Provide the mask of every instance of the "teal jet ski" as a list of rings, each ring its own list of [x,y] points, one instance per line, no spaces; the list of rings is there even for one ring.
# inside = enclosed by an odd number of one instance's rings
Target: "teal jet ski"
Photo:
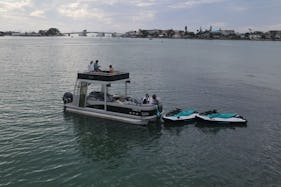
[[[171,122],[177,122],[190,120],[195,119],[198,113],[194,110],[182,110],[177,108],[177,109],[171,111],[163,115],[163,117],[162,117],[164,121]]]
[[[218,122],[235,123],[247,123],[247,120],[245,119],[241,116],[236,113],[220,113],[215,110],[211,110],[213,111],[208,111],[198,114],[197,113],[197,118],[198,118],[205,121],[212,122]]]

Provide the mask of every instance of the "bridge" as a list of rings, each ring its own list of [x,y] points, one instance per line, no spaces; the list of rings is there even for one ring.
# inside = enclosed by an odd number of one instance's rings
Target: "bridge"
[[[115,37],[120,36],[124,33],[110,32],[106,32],[94,31],[90,31],[84,30],[80,32],[71,32],[61,33],[67,36],[71,36],[75,35],[82,36],[87,36],[91,35],[93,36],[95,35],[97,37],[107,37],[105,36],[111,37]]]

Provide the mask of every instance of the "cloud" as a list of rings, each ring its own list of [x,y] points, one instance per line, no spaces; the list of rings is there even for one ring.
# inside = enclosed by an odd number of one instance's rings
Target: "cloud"
[[[76,2],[90,4],[94,4],[98,6],[103,5],[108,5],[112,6],[123,2],[125,0],[108,0],[104,1],[98,0],[79,0]]]
[[[274,24],[264,25],[251,25],[247,27],[245,27],[242,29],[248,31],[249,27],[250,28],[254,31],[264,31],[277,30],[281,30],[280,27],[281,29],[281,23],[272,23]]]
[[[45,13],[44,11],[40,10],[36,10],[32,12],[29,14],[31,17],[45,18],[46,18]]]
[[[8,25],[12,27],[14,25],[25,25],[25,21],[26,23],[28,19],[28,14],[26,14],[27,10],[31,8],[33,3],[33,1],[31,0],[1,0],[0,3],[0,14],[1,12],[0,18],[3,18],[2,20],[0,19],[0,23],[2,27],[4,27]]]
[[[62,15],[68,17],[70,17],[76,19],[93,18],[102,19],[105,17],[105,13],[101,10],[96,8],[89,9],[87,4],[84,4],[76,2],[77,3],[71,3],[66,5],[62,5],[58,8],[58,12]]]
[[[271,29],[280,29],[279,19],[281,4],[280,0],[270,0],[268,3],[263,0],[248,1],[240,0],[139,0],[107,0],[103,1],[99,0],[7,0],[0,0],[0,21],[1,29],[6,30],[23,30],[43,29],[39,27],[57,27],[66,31],[73,31],[82,29],[124,32],[132,29],[133,30],[141,28],[172,28],[177,29],[187,25],[191,28],[197,29],[200,25],[208,27],[211,25],[215,28],[232,28],[236,30],[255,26],[260,28],[260,30]]]
[[[280,30],[281,26],[281,23],[276,23],[276,24],[264,26],[263,28],[266,28],[268,30]]]
[[[1,6],[0,10],[3,12],[5,12],[17,10],[24,10],[26,7],[31,6],[32,0],[19,0],[21,1],[15,0],[11,0],[9,1],[0,1],[0,8]]]
[[[134,5],[138,7],[150,7],[154,5],[159,4],[160,4],[160,2],[158,3],[155,2],[157,1],[153,0],[148,0],[146,1],[138,0],[134,2],[132,2],[133,4]]]
[[[148,7],[154,5],[154,3],[150,2],[140,2],[136,4],[136,6],[141,7]]]
[[[243,12],[248,10],[248,8],[247,7],[239,6],[234,6],[232,7],[231,8],[231,9],[237,12]]]
[[[168,7],[177,9],[181,8],[179,9],[188,8],[192,8],[192,7],[201,5],[206,4],[211,4],[223,2],[225,0],[187,0],[183,2],[179,2],[171,3]]]
[[[131,19],[134,22],[145,22],[152,21],[155,17],[156,11],[143,11],[141,12],[140,12],[132,16]]]
[[[82,2],[78,2],[60,5],[57,9],[57,12],[65,19],[70,18],[69,22],[70,21],[74,22],[79,20],[82,23],[84,23],[88,25],[88,23],[97,24],[111,24],[112,22],[112,15],[108,12],[105,11],[101,8],[92,6],[90,5],[93,5],[88,3],[80,1]]]
[[[214,28],[212,29],[216,29],[223,28],[221,29],[228,27],[228,24],[225,22],[215,22],[217,23],[213,23],[209,24]]]

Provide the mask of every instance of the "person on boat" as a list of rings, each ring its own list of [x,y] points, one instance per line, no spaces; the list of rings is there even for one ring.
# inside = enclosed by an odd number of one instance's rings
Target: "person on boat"
[[[115,71],[115,69],[111,66],[113,65],[109,65],[109,73],[114,73]]]
[[[159,103],[159,102],[156,95],[154,93],[152,96],[151,104],[158,105]]]
[[[88,66],[88,71],[90,72],[94,71],[93,62],[92,60]]]
[[[96,62],[94,64],[94,71],[96,72],[100,72],[100,70],[101,72],[100,67],[98,63],[100,61],[96,60]]]
[[[149,104],[150,103],[150,99],[149,94],[146,94],[142,101],[143,104]]]

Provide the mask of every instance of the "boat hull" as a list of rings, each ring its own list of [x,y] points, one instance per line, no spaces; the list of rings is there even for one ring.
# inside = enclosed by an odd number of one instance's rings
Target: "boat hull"
[[[197,114],[197,118],[205,121],[217,123],[247,123],[247,120],[239,116],[235,117],[227,118],[221,118],[217,117],[211,118],[207,116],[203,115]]]
[[[178,117],[174,116],[169,116],[165,115],[162,117],[164,121],[171,122],[180,122],[193,120],[197,117],[197,113],[192,114],[187,116],[176,116]]]
[[[97,109],[86,107],[79,107],[69,104],[65,104],[65,111],[68,112],[80,114],[95,117],[122,122],[127,123],[139,125],[146,125],[150,122],[153,122],[157,120],[157,116],[156,115],[150,116],[136,116],[128,114],[123,114],[121,113],[108,111]]]

